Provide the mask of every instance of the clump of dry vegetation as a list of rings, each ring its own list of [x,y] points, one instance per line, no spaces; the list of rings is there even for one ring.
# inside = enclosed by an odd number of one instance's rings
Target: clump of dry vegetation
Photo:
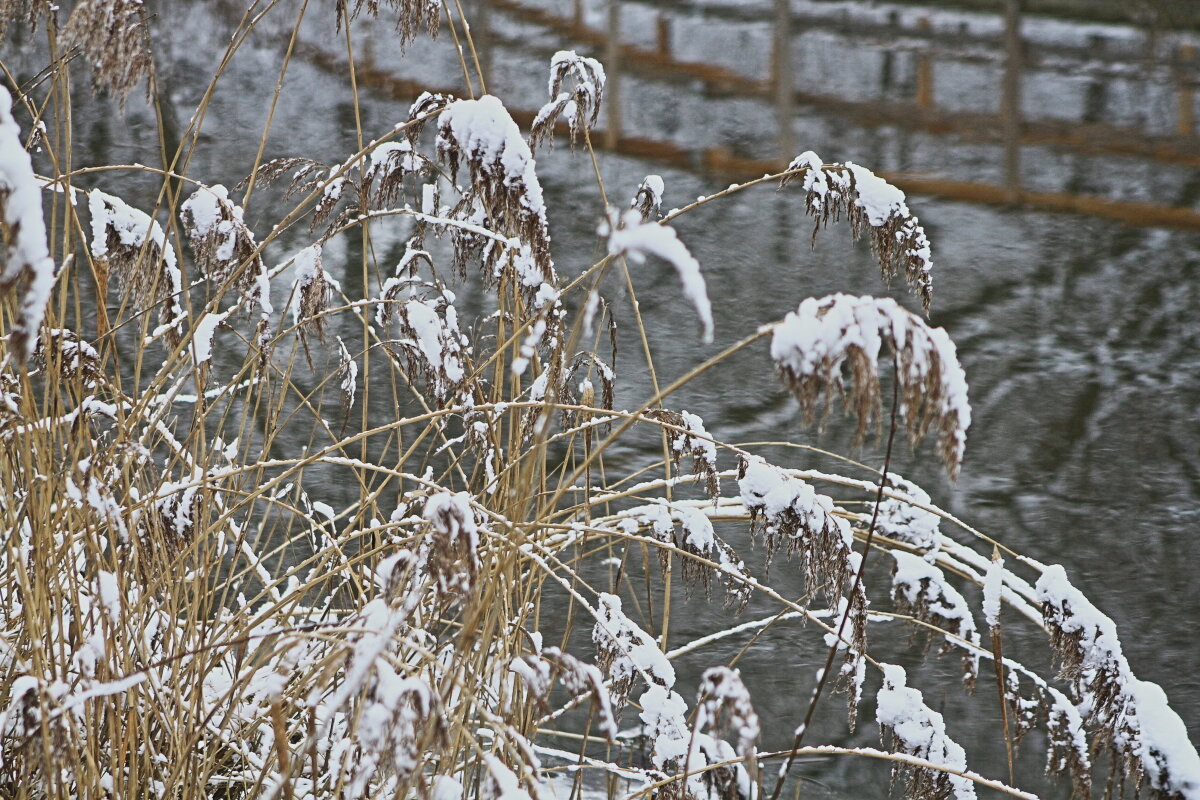
[[[1160,688],[1134,678],[1110,620],[1070,585],[1063,570],[1023,559],[941,511],[924,491],[894,474],[846,461],[846,476],[778,462],[710,435],[711,422],[673,404],[673,393],[751,346],[767,350],[810,424],[843,406],[863,437],[930,439],[950,476],[964,463],[970,414],[965,377],[948,334],[891,300],[842,295],[798,301],[797,310],[619,409],[613,306],[631,299],[601,296],[606,274],[627,281],[626,258],[668,262],[706,337],[715,332],[701,267],[661,212],[663,179],[596,188],[612,201],[598,262],[565,274],[549,249],[555,213],[544,201],[532,149],[562,122],[587,155],[604,99],[604,68],[593,59],[563,51],[550,62],[550,95],[531,132],[522,132],[498,97],[424,95],[336,165],[262,147],[237,190],[187,172],[193,128],[158,169],[137,165],[73,169],[69,77],[84,69],[120,105],[143,80],[154,97],[153,19],[130,0],[89,0],[66,12],[37,1],[0,3],[9,35],[44,36],[51,58],[46,80],[0,87],[0,206],[4,340],[0,381],[0,795],[25,798],[539,798],[588,790],[623,799],[752,800],[794,781],[801,755],[831,754],[894,766],[911,796],[972,798],[981,786],[1023,798],[1021,770],[996,778],[975,773],[953,729],[871,634],[882,622],[906,620],[961,656],[967,687],[994,671],[998,683],[976,701],[1005,713],[998,739],[1042,741],[1051,774],[1065,773],[1082,797],[1098,775],[1111,791],[1200,799],[1200,760]],[[930,243],[900,193],[860,165],[827,164],[806,152],[781,173],[722,192],[709,202],[728,202],[766,182],[798,183],[819,229],[842,218],[873,243],[885,279],[902,274],[925,309],[932,300]],[[676,660],[724,640],[754,644],[795,619],[809,621],[798,641],[826,670],[799,676],[792,747],[767,751],[754,682],[717,657],[691,675]],[[324,12],[329,28],[394,23],[404,41],[447,27],[467,60],[474,49],[458,3],[340,1]],[[847,693],[850,723],[869,713],[883,734],[880,748],[805,743],[810,720],[836,714],[822,690],[827,679]],[[707,638],[668,648],[670,624],[718,586],[727,602]],[[1012,627],[1043,635],[1062,661],[1063,676],[1043,675],[1000,647]],[[609,455],[630,439],[661,443],[661,460],[636,469]],[[233,52],[291,3],[247,12],[229,46]],[[154,178],[159,190],[130,202],[116,195],[119,172]],[[349,240],[360,246],[361,275],[328,255]],[[286,176],[271,217],[246,212]],[[772,579],[798,573],[807,591],[795,599]],[[374,242],[403,241],[403,255],[387,263]],[[748,552],[754,538],[765,540],[767,560]]]

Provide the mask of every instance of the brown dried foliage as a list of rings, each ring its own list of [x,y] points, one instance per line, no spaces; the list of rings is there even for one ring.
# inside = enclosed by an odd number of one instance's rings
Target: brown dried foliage
[[[365,191],[369,196],[373,205],[380,208],[394,205],[401,198],[405,178],[425,169],[427,162],[413,150],[412,143],[404,139],[397,142],[388,142],[377,146],[371,155],[371,163],[364,174]]]
[[[720,487],[719,475],[715,464],[709,461],[708,450],[705,446],[707,440],[692,435],[693,428],[683,413],[665,409],[651,409],[644,414],[648,417],[660,421],[667,427],[662,428],[667,433],[672,462],[676,468],[680,470],[683,457],[691,456],[691,473],[703,478],[703,485],[709,496],[715,498],[719,495]]]
[[[410,376],[423,375],[431,392],[439,399],[443,399],[466,385],[470,372],[466,365],[467,349],[457,326],[448,324],[448,314],[453,313],[451,297],[439,283],[432,286],[438,292],[431,300],[398,301],[399,290],[406,284],[398,284],[383,297],[388,306],[381,317],[387,324],[396,319],[398,326],[397,337],[385,339],[384,345],[393,358],[404,365],[404,372]],[[415,305],[420,305],[431,310],[436,317],[439,328],[437,340],[440,350],[439,357],[435,362],[425,350],[424,312],[415,320],[412,314]]]
[[[411,144],[416,144],[425,124],[457,99],[454,95],[450,94],[424,92],[410,105],[407,121],[404,127],[405,132]]]
[[[409,44],[424,28],[432,38],[436,38],[440,20],[441,4],[436,0],[385,0],[387,5],[399,12],[395,28],[400,35],[400,43],[402,47]],[[343,24],[350,24],[364,8],[371,17],[377,17],[380,6],[380,0],[354,0],[353,9],[349,5],[349,0],[336,0],[335,9],[337,31],[340,31]]]
[[[1095,728],[1093,749],[1107,748],[1111,766],[1106,794],[1113,794],[1114,784],[1119,784],[1116,796],[1123,796],[1127,778],[1133,778],[1135,795],[1140,793],[1145,775],[1142,759],[1147,756],[1159,759],[1161,776],[1169,776],[1170,772],[1165,760],[1153,745],[1145,746],[1145,755],[1141,752],[1143,741],[1138,725],[1135,702],[1125,690],[1122,665],[1110,652],[1099,658],[1092,657],[1096,644],[1085,639],[1085,628],[1072,623],[1074,613],[1069,602],[1063,598],[1060,603],[1045,601],[1042,608],[1044,621],[1054,647],[1061,660],[1061,676],[1069,681],[1075,696],[1088,698],[1087,723]],[[1150,787],[1151,796],[1174,799],[1175,795]]]
[[[381,575],[381,585],[382,595],[389,604],[393,605],[404,600],[413,588],[414,584],[420,577],[422,564],[418,556],[408,549],[401,549],[394,553],[387,575]]]
[[[1056,704],[1047,687],[1034,683],[1032,696],[1027,698],[1022,695],[1019,677],[1015,671],[1009,671],[1004,690],[1004,699],[1009,711],[1009,719],[1014,722],[1013,732],[1014,746],[1019,743],[1026,733],[1044,721],[1047,734],[1046,773],[1052,775],[1069,774],[1077,798],[1088,798],[1092,796],[1091,760],[1086,750],[1081,752],[1076,746],[1067,714]]]
[[[655,794],[656,800],[753,800],[757,795],[745,796],[739,789],[738,766],[726,764],[706,769],[696,776],[703,786],[703,793],[699,793],[685,781],[681,757],[666,760],[664,767],[668,772],[675,774],[675,779],[661,787]],[[727,760],[728,751],[723,751],[718,743],[701,739],[694,744],[708,764],[717,764]]]
[[[452,180],[457,181],[460,168],[466,164],[470,184],[464,193],[456,217],[465,219],[467,210],[477,204],[483,210],[485,227],[516,238],[529,247],[529,256],[544,281],[554,281],[549,233],[545,218],[535,208],[529,198],[530,186],[509,174],[502,149],[493,150],[485,147],[483,142],[458,142],[448,116],[444,113],[439,120],[437,155],[449,167]],[[485,262],[490,266],[506,255],[508,248],[499,248],[490,238],[484,247]]]
[[[857,713],[858,694],[848,683],[855,673],[857,662],[866,651],[867,599],[864,583],[855,580],[857,557],[844,537],[841,521],[830,513],[832,502],[800,479],[780,474],[778,478],[793,487],[793,501],[782,509],[771,509],[754,485],[741,485],[742,498],[750,515],[752,535],[764,534],[768,549],[768,570],[775,551],[784,542],[788,556],[799,555],[809,593],[801,602],[805,604],[820,587],[831,609],[841,609],[837,616],[849,615],[849,641],[841,643],[845,653],[839,679],[841,686],[848,689],[850,718],[852,725]],[[739,467],[739,483],[746,478],[749,469],[766,469],[781,473],[779,468],[742,456]],[[843,598],[847,606],[842,610]]]
[[[221,286],[231,279],[235,279],[235,286],[244,294],[253,287],[256,277],[265,269],[252,233],[243,221],[241,215],[231,201],[213,194],[218,209],[219,221],[203,230],[197,225],[190,208],[185,204],[180,214],[196,263],[209,279]],[[196,197],[207,188],[200,188],[191,197]],[[222,257],[221,252],[224,247],[230,255]]]
[[[585,351],[577,354],[571,362],[570,368],[562,373],[562,379],[557,391],[563,403],[570,405],[583,405],[608,412],[614,408],[615,396],[615,375],[611,368],[593,352]],[[568,425],[578,424],[591,414],[568,411],[564,411],[564,416]],[[593,377],[600,382],[600,390],[598,400],[591,378]],[[580,380],[580,371],[587,373]]]
[[[297,294],[295,301],[298,312],[297,316],[300,335],[307,353],[308,345],[306,336],[308,331],[315,331],[320,340],[324,342],[324,327],[323,314],[329,309],[332,295],[332,288],[325,276],[320,255],[318,255],[315,269],[312,275],[297,284],[294,290]]]
[[[698,704],[704,709],[705,728],[715,735],[725,738],[732,734],[736,735],[738,752],[743,758],[743,762],[753,780],[757,773],[757,765],[755,745],[761,730],[758,716],[752,705],[749,693],[737,672],[727,667],[718,666],[707,669],[702,675],[698,693]]]
[[[781,509],[772,509],[753,484],[742,484],[742,500],[750,514],[750,535],[763,534],[767,541],[767,569],[781,543],[785,543],[788,556],[799,554],[800,563],[809,592],[802,600],[805,604],[819,587],[832,609],[840,609],[838,615],[847,614],[850,631],[847,641],[839,645],[846,650],[839,676],[839,686],[847,690],[851,725],[858,715],[858,692],[851,684],[860,659],[866,651],[866,590],[863,583],[855,580],[857,556],[842,534],[842,522],[832,515],[833,501],[817,493],[806,483],[765,462],[753,461],[743,456],[738,469],[738,481],[742,483],[751,468],[772,470],[794,491],[791,503]]]
[[[598,720],[599,728],[609,742],[615,741],[618,729],[602,674],[598,668],[584,663],[572,655],[552,646],[542,650],[540,654],[522,656],[521,660],[538,679],[531,683],[528,675],[522,672],[522,677],[531,696],[544,712],[549,710],[548,700],[554,674],[558,677],[564,689],[574,697],[586,696],[590,699],[593,713]]]
[[[358,374],[357,363],[351,355],[341,337],[337,335],[336,340],[338,350],[339,364],[336,375],[342,399],[343,431],[349,420],[348,415],[354,404]]]
[[[929,312],[932,299],[932,279],[928,270],[929,242],[917,217],[910,214],[893,214],[880,226],[872,226],[865,211],[857,205],[858,191],[853,173],[845,166],[837,163],[821,166],[831,189],[825,192],[811,187],[805,197],[806,213],[815,218],[812,240],[814,244],[817,233],[831,221],[840,221],[844,215],[857,242],[867,232],[874,252],[877,258],[883,278],[889,283],[899,274],[903,275],[910,288],[920,299],[925,313]],[[780,179],[780,189],[806,174],[811,167],[792,168]]]
[[[649,183],[649,177],[641,183],[629,207],[638,211],[641,215],[643,222],[648,222],[661,217],[661,207],[662,197]]]
[[[725,591],[725,607],[739,614],[743,612],[749,603],[752,595],[751,582],[751,574],[736,551],[718,536],[713,536],[718,552],[715,559],[710,554],[705,557],[727,566],[717,573]],[[689,551],[690,545],[685,542],[684,549]],[[706,569],[705,574],[706,581],[709,573]]]
[[[155,574],[167,574],[169,564],[175,563],[194,540],[200,527],[208,498],[209,490],[203,486],[192,491],[182,490],[150,503],[140,518],[140,523],[137,529],[137,543],[139,547],[139,559],[143,580],[151,580]]]
[[[575,101],[568,95],[564,93],[540,109],[531,127],[528,141],[530,148],[534,151],[548,140],[552,143],[557,123],[561,117],[569,108],[577,109]],[[578,131],[578,122],[581,112],[577,110],[567,118],[572,145],[574,145]]]
[[[691,558],[682,558],[682,572],[686,593],[690,596],[692,587],[698,584],[703,587],[706,598],[711,599],[711,582],[714,574],[724,589],[724,606],[738,615],[743,611],[751,598],[751,586],[753,579],[738,553],[714,532],[708,538],[700,537],[702,544],[698,545],[685,521],[682,542],[674,542],[684,553],[715,563],[719,566],[713,567]],[[660,565],[666,570],[666,553],[660,553]]]
[[[833,517],[819,509],[807,512],[797,508],[795,503],[773,513],[759,497],[747,498],[743,491],[751,521],[751,531],[755,536],[762,534],[766,540],[769,562],[782,544],[788,556],[799,554],[806,581],[813,589],[822,588],[831,607],[836,606],[853,575],[848,559],[849,551],[842,537],[841,528]],[[743,455],[739,465],[739,481],[746,477],[750,463]],[[803,481],[791,477],[787,479],[807,487]]]
[[[957,477],[965,431],[957,405],[962,399],[952,394],[953,371],[962,372],[957,363],[944,363],[936,336],[945,334],[939,329],[932,329],[920,318],[886,299],[854,298],[843,295],[833,295],[818,300],[818,319],[842,304],[872,304],[879,309],[878,319],[868,322],[876,328],[865,333],[879,336],[891,352],[894,378],[898,383],[900,409],[910,440],[914,445],[934,429],[938,434],[938,453],[952,479]],[[799,372],[786,360],[777,360],[777,373],[799,402],[806,425],[814,423],[818,404],[823,406],[822,425],[828,416],[835,398],[841,398],[847,410],[857,421],[855,446],[861,445],[870,426],[882,424],[879,366],[875,357],[863,350],[854,337],[845,337],[848,328],[842,328],[840,340],[845,344],[844,348],[824,352],[815,369]],[[850,325],[865,325],[861,314],[849,321],[843,314],[838,317]],[[848,391],[844,378],[847,374],[851,380]]]
[[[949,633],[958,633],[960,629],[960,618],[943,615],[939,609],[947,609],[951,607],[940,591],[940,586],[923,577],[920,582],[920,590],[917,594],[916,602],[910,602],[906,594],[893,585],[892,596],[900,613],[909,615],[936,628],[947,632],[947,636],[939,650],[939,656],[949,652],[955,648],[948,638]],[[962,660],[964,683],[968,691],[973,692],[978,678],[978,660],[970,651],[964,651]],[[928,653],[934,636],[933,632],[919,626],[912,631],[914,638],[921,630],[928,634],[925,638],[924,650]],[[937,594],[932,599],[929,595],[931,587]]]
[[[901,775],[905,777],[904,797],[916,800],[948,800],[956,794],[949,774],[943,771],[914,765],[906,765],[901,762],[892,769],[892,786]],[[898,752],[922,757],[922,753],[909,753],[901,740],[890,726],[883,726],[882,736],[890,737],[889,749],[893,752]]]
[[[285,198],[291,197],[298,193],[312,189],[319,183],[321,175],[328,171],[328,165],[301,157],[285,157],[273,159],[261,165],[252,175],[254,182],[265,186],[269,185],[288,172],[292,172],[292,179],[285,193]],[[238,188],[242,188],[250,182],[250,176],[238,183]]]
[[[392,712],[392,718],[387,724],[380,726],[384,741],[373,743],[402,784],[408,780],[426,757],[426,751],[448,747],[450,732],[437,695],[430,687],[409,679],[399,691],[399,698],[386,697],[373,708],[389,708]]]
[[[581,114],[586,114],[586,123],[589,128],[596,124],[603,99],[605,84],[605,75],[602,67],[595,59],[579,56],[572,52],[569,56],[553,59],[549,92],[551,98],[559,95],[565,80],[573,77],[575,85],[571,95],[576,101]]]
[[[66,380],[78,381],[86,388],[95,388],[105,377],[99,354],[90,344],[82,340],[72,331],[65,329],[50,329],[41,337],[35,354],[35,358],[40,367],[48,370]]]
[[[76,736],[70,724],[71,717],[62,706],[60,695],[43,682],[27,678],[19,685],[9,684],[10,696],[6,698],[8,705],[5,720],[9,732],[22,747],[44,752],[65,753],[71,752]],[[49,782],[50,776],[33,777],[43,762],[39,759],[5,759],[5,763],[0,763],[0,793],[13,797],[20,796],[22,786],[37,785],[43,781]],[[55,778],[66,781],[72,776],[65,772]]]
[[[464,599],[470,596],[481,564],[477,549],[478,543],[476,521],[455,503],[437,505],[427,529],[428,556],[426,566],[427,572],[437,588],[439,597]]]
[[[349,187],[357,193],[361,191],[361,186],[353,181],[348,174],[344,173],[337,177],[333,177],[339,168],[331,169],[324,179],[317,182],[316,187],[323,190],[314,210],[308,231],[313,231],[330,217],[346,195],[346,189]],[[353,213],[352,209],[344,209],[332,222],[328,230],[336,228],[345,218],[348,213]]]
[[[74,8],[63,30],[63,42],[68,48],[80,47],[93,66],[93,84],[96,90],[104,89],[118,100],[122,107],[130,91],[143,79],[153,75],[153,64],[146,11],[141,0],[82,0]]]
[[[1065,600],[1059,605],[1049,602],[1043,604],[1043,617],[1049,631],[1052,643],[1061,659],[1061,675],[1070,681],[1081,695],[1085,693],[1093,698],[1091,718],[1103,726],[1115,720],[1122,712],[1122,677],[1119,665],[1114,659],[1108,658],[1096,662],[1088,660],[1088,649],[1085,645],[1082,630],[1068,630],[1067,621],[1072,619],[1073,613],[1070,604]]]
[[[48,0],[0,0],[0,37],[6,36],[10,24],[17,20],[22,20],[32,28],[36,29],[36,25],[40,16],[45,15],[49,18],[54,12],[55,6]]]
[[[182,322],[175,316],[180,299],[174,296],[171,278],[169,274],[167,256],[152,235],[152,230],[143,231],[144,240],[139,246],[122,242],[120,233],[110,224],[106,224],[104,229],[106,254],[96,261],[102,263],[118,278],[123,291],[128,293],[139,310],[144,311],[154,306],[159,306],[159,323]],[[180,342],[180,336],[177,327],[173,326],[165,330],[167,342],[172,348]],[[104,199],[104,205],[111,207],[110,200]]]
[[[539,110],[531,127],[529,138],[530,148],[535,150],[542,142],[552,139],[557,122],[565,115],[572,145],[574,145],[580,131],[594,127],[597,121],[604,94],[605,78],[602,66],[596,60],[571,53],[567,55],[561,52],[552,60],[549,93],[552,100]],[[570,91],[562,91],[563,84],[569,78],[573,78],[574,85]]]

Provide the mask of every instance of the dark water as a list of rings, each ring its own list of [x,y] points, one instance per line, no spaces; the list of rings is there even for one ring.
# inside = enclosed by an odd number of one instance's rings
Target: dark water
[[[1195,574],[1200,546],[1200,234],[1126,226],[1097,218],[1045,214],[915,196],[908,199],[933,241],[936,283],[932,322],[949,330],[969,378],[973,415],[965,464],[956,486],[942,478],[930,450],[901,448],[896,469],[926,487],[936,502],[1005,544],[1040,561],[1065,564],[1073,582],[1118,623],[1126,655],[1137,676],[1162,684],[1195,740],[1200,739],[1200,595]],[[779,319],[807,296],[837,291],[886,295],[869,252],[836,227],[820,234],[814,251],[797,196],[762,187],[682,217],[677,230],[701,262],[717,315],[717,346],[699,345],[696,322],[670,267],[650,262],[633,270],[661,378],[673,378],[763,322]],[[748,157],[774,157],[778,126],[771,105],[751,97],[713,95],[694,82],[624,74],[621,92],[626,129],[696,147],[722,146]],[[794,121],[795,141],[831,161],[850,159],[876,169],[997,180],[1004,168],[999,146],[900,126],[866,127],[813,107],[798,107]],[[674,403],[702,415],[715,435],[733,441],[788,440],[846,451],[850,442],[838,426],[822,439],[800,423],[792,400],[776,385],[764,344],[682,391]],[[285,40],[266,36],[241,52],[219,84],[189,175],[233,184],[250,169]],[[1200,185],[1195,169],[1177,164],[1028,146],[1023,171],[1033,187],[1194,206]],[[291,67],[265,155],[304,155],[334,163],[356,147],[347,74],[298,58]],[[1083,110],[1118,124],[1141,120],[1151,129],[1170,128],[1173,102],[1159,70],[1138,63],[1128,76],[1108,78],[1099,100],[1091,79],[1064,69],[1031,76],[1027,107],[1066,117]],[[797,34],[796,84],[843,81],[848,94],[902,98],[912,89],[911,53],[893,52],[885,84],[884,55],[895,42],[818,31]],[[176,125],[185,125],[231,27],[215,8],[165,6],[155,39]],[[586,157],[562,145],[539,161],[561,273],[572,277],[602,252],[594,230],[602,211]],[[802,712],[821,653],[811,647],[816,635],[795,629],[762,644],[742,661],[774,740],[781,742]],[[517,108],[536,108],[544,99],[546,55],[565,43],[543,30],[490,13],[495,36],[490,54],[492,88]],[[91,163],[156,161],[152,117],[134,101],[124,118],[81,94],[77,134]],[[649,172],[664,175],[668,208],[723,188],[728,179],[607,153],[600,157],[605,184],[614,197],[627,198]],[[951,678],[927,693],[928,704],[946,711],[978,769],[999,776],[994,699],[965,705]],[[739,58],[719,34],[734,22],[708,23],[684,16],[674,41],[687,55],[765,71],[769,24],[746,22]],[[417,43],[402,58],[382,26],[369,46],[378,67],[437,86],[454,86],[461,79],[448,38]],[[940,72],[938,102],[984,107],[994,101],[997,66]],[[806,793],[828,786],[858,786],[865,796],[883,796],[882,770],[864,778],[845,761],[810,764]],[[362,113],[366,130],[378,134],[405,117],[408,101],[366,88]],[[304,29],[304,41],[336,56],[331,9],[316,7]],[[635,368],[621,386],[617,405],[634,406],[648,389],[647,377]],[[699,604],[674,635],[681,641],[710,626]],[[852,739],[831,723],[828,735],[850,743],[877,744],[877,730],[866,722]],[[625,22],[633,39],[649,30],[635,22],[655,9],[631,5]],[[307,242],[301,232],[286,234],[273,256],[279,260]],[[737,644],[707,650],[699,666],[730,658]],[[1031,748],[1022,770],[1040,772],[1041,755]],[[933,664],[931,687],[954,666]],[[336,276],[337,245],[326,251],[326,265]],[[879,449],[868,447],[859,456],[878,466]],[[139,189],[136,178],[120,187],[130,201]],[[1136,105],[1137,79],[1151,88]],[[615,454],[635,464],[646,453]],[[899,286],[891,294],[915,309]],[[623,352],[638,349],[630,330]],[[809,463],[792,451],[791,465]]]
[[[939,475],[929,450],[903,454],[899,471],[918,480],[948,509],[1014,549],[1041,561],[1065,564],[1073,582],[1117,622],[1130,665],[1141,678],[1162,683],[1194,739],[1200,735],[1199,600],[1193,568],[1200,554],[1200,237],[1193,233],[1125,226],[1101,219],[979,206],[928,197],[908,198],[934,243],[936,283],[932,321],[950,331],[969,378],[974,415],[963,474],[953,487]],[[678,228],[704,268],[718,316],[718,339],[732,340],[791,310],[803,297],[832,291],[885,294],[865,247],[854,248],[844,231],[826,230],[809,251],[810,225],[795,198],[762,187],[679,220]],[[1024,111],[1030,117],[1099,121],[1169,131],[1177,109],[1165,61],[1147,61],[1171,34],[1153,37],[1125,28],[1075,27],[1035,19],[1028,24],[1046,56],[1026,77]],[[622,76],[626,128],[695,146],[726,146],[743,156],[771,156],[778,124],[771,106],[757,99],[708,95],[686,81],[666,82],[644,71]],[[1000,146],[899,127],[863,127],[813,107],[799,106],[793,124],[798,149],[814,149],[827,160],[854,160],[876,169],[998,181],[1005,170]],[[1027,146],[1022,154],[1024,180],[1034,188],[1195,207],[1200,173],[1180,164]],[[794,403],[774,386],[764,348],[721,369],[677,399],[728,440],[815,440],[796,417]],[[913,55],[899,50],[885,73],[882,65],[898,41],[814,29],[796,31],[796,86],[829,86],[854,98],[911,96]],[[678,375],[714,351],[695,346],[695,324],[668,268],[649,265],[635,276],[659,344],[655,354],[665,375]],[[696,61],[707,58],[755,76],[765,73],[771,31],[768,22],[736,23],[683,15],[677,19],[675,48]],[[939,107],[995,111],[1001,68],[993,49],[991,59],[938,66],[935,97]],[[605,182],[629,194],[647,171],[666,177],[666,206],[679,206],[725,185],[718,177],[672,171],[652,162],[606,157]],[[569,208],[594,209],[585,163],[560,153],[545,162],[548,193]],[[790,728],[808,690],[786,653],[766,650],[755,679],[777,675],[779,727]],[[629,4],[622,30],[628,39],[650,45],[656,6]],[[1094,52],[1055,62],[1055,48],[1099,40],[1127,59],[1100,69]],[[558,237],[568,251],[591,232],[587,220],[561,224]],[[518,85],[520,54],[496,54],[494,63],[511,65],[500,91]],[[847,438],[829,435],[819,443],[845,451]],[[989,19],[966,17],[973,29],[988,29]],[[878,448],[861,455],[878,466]],[[934,25],[967,24],[934,16]],[[1031,750],[1026,768],[1040,764]]]

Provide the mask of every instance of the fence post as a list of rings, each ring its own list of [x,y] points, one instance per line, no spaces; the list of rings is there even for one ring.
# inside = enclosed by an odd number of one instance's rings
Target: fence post
[[[1194,45],[1188,44],[1181,44],[1177,52],[1176,74],[1177,90],[1177,124],[1176,128],[1178,135],[1185,137],[1195,137],[1196,127],[1193,83],[1196,57],[1196,49]]]
[[[1021,142],[1022,130],[1021,105],[1022,49],[1020,0],[1005,0],[1005,21],[1004,40],[1006,53],[1001,106],[1005,155],[1005,188],[1010,202],[1018,202],[1022,190],[1021,167]]]
[[[881,53],[880,78],[880,93],[884,96],[888,95],[892,89],[895,81],[894,67],[895,55],[891,49],[885,47]],[[887,23],[891,31],[891,38],[896,40],[900,25],[900,19],[899,12],[895,10],[890,10],[887,16]]]
[[[585,20],[583,4],[583,0],[573,0],[572,8],[573,10],[572,20],[573,26],[576,32],[580,32],[584,30],[585,26]]]
[[[778,127],[780,156],[784,166],[796,156],[793,125],[794,115],[794,85],[792,56],[791,14],[789,0],[775,0],[775,23],[772,65],[772,84],[774,92]]]
[[[608,0],[607,34],[605,55],[607,79],[605,88],[607,121],[606,143],[609,150],[617,150],[621,132],[620,94],[621,63],[620,54],[620,0]]]
[[[665,14],[659,14],[656,20],[656,41],[658,54],[664,58],[669,59],[671,55],[672,34],[671,27],[671,18]]]
[[[924,111],[934,108],[933,89],[933,63],[929,45],[916,54],[915,74],[916,82],[916,101],[918,108]],[[921,33],[928,34],[933,30],[930,20],[926,17],[922,17],[917,20],[917,28]]]
[[[1086,123],[1098,123],[1106,120],[1109,97],[1107,78],[1101,73],[1089,80],[1084,92],[1082,121]],[[1102,62],[1108,60],[1107,50],[1109,41],[1104,35],[1089,35],[1088,40],[1088,50],[1090,58]]]

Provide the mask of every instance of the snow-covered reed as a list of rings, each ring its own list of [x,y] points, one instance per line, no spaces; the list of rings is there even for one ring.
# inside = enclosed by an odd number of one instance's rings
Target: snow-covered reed
[[[984,777],[956,737],[976,724],[931,710],[920,681],[895,639],[874,633],[901,618],[962,656],[968,684],[994,668],[998,690],[980,690],[973,703],[1006,709],[997,743],[1040,729],[1050,773],[1067,773],[1078,795],[1095,784],[1165,797],[1200,798],[1200,760],[1160,688],[1135,678],[1110,620],[1056,568],[1004,553],[941,510],[918,485],[847,460],[840,476],[721,440],[721,425],[675,405],[673,392],[751,347],[768,352],[811,423],[842,403],[860,429],[903,426],[916,445],[930,435],[950,475],[967,462],[968,387],[949,335],[892,300],[843,295],[795,300],[798,309],[640,397],[615,369],[617,317],[644,331],[632,292],[604,295],[629,258],[677,273],[703,338],[719,336],[701,265],[660,210],[666,185],[654,174],[635,186],[596,186],[613,206],[566,273],[549,249],[557,211],[545,203],[532,145],[562,128],[594,159],[589,132],[605,99],[603,66],[567,50],[549,62],[549,97],[531,132],[521,130],[500,98],[471,90],[474,46],[458,3],[359,0],[306,10],[344,27],[396,23],[401,40],[448,28],[463,58],[463,96],[423,95],[331,165],[280,151],[266,129],[242,187],[188,171],[208,95],[182,135],[162,141],[168,171],[135,165],[73,172],[69,76],[87,67],[119,104],[144,80],[156,97],[150,49],[157,20],[134,0],[87,0],[65,13],[39,0],[0,3],[0,22],[38,20],[55,62],[47,80],[0,92],[0,201],[4,343],[0,381],[0,795],[33,798],[546,798],[599,773],[613,799],[755,800],[797,778],[773,768],[801,754],[858,757],[865,771],[895,765],[918,797],[970,797],[982,786],[1027,798],[1028,771]],[[932,301],[930,244],[902,194],[860,165],[826,164],[808,151],[770,181],[801,184],[804,208],[822,227],[842,217],[874,243],[885,279],[903,273],[924,307]],[[837,727],[841,712],[820,697],[825,675],[789,666],[827,657],[864,730],[890,748],[802,743],[806,705]],[[793,749],[778,750],[780,701],[711,647],[721,641],[772,647],[790,672],[784,735],[799,726]],[[285,3],[255,6],[229,44],[235,51],[267,21],[295,11]],[[613,448],[628,441],[661,449],[657,463],[633,465]],[[712,621],[704,637],[680,643],[680,619]],[[159,186],[124,198],[121,170]],[[1032,669],[1054,651],[1065,667],[1062,678]],[[715,578],[728,604],[704,606]],[[763,180],[718,193],[727,204]],[[30,160],[31,130],[43,149]]]

